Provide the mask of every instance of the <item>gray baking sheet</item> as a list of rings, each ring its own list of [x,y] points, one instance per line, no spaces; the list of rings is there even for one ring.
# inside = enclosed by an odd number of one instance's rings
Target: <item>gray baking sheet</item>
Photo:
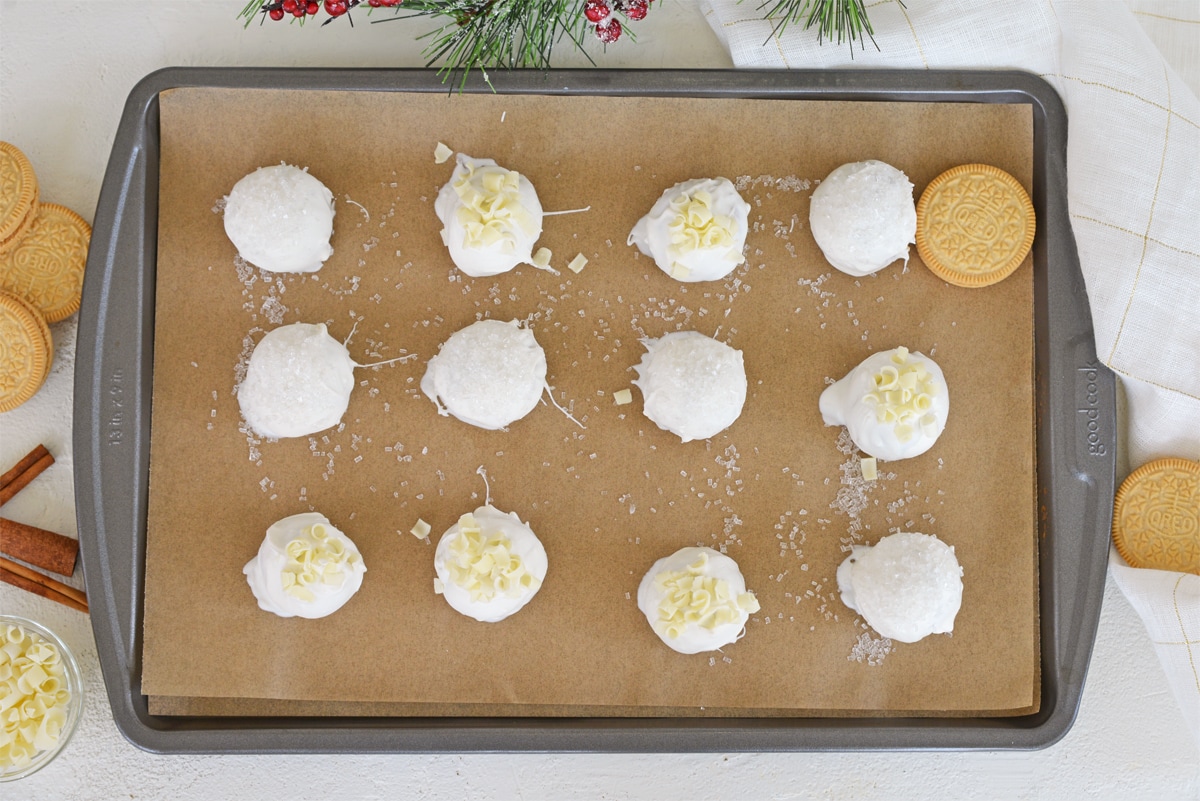
[[[1095,366],[1088,318],[1065,212],[1062,148],[1066,125],[1056,98],[1042,82],[1020,74],[956,75],[889,73],[516,73],[496,82],[498,91],[519,94],[586,94],[787,99],[904,100],[1028,103],[1034,114],[1034,201],[1039,210],[1039,235],[1034,252],[1040,532],[1041,710],[1033,715],[976,719],[912,718],[866,721],[841,718],[734,717],[708,720],[514,717],[468,718],[239,718],[151,715],[139,687],[148,431],[157,199],[157,96],[161,90],[182,86],[445,91],[426,71],[371,72],[174,70],[152,75],[134,91],[120,131],[96,218],[101,234],[94,240],[81,327],[88,326],[98,350],[81,355],[77,415],[95,423],[77,430],[90,479],[78,481],[81,530],[94,530],[96,551],[85,546],[84,563],[90,588],[102,580],[113,593],[93,595],[110,605],[93,613],[116,720],[132,741],[152,750],[176,751],[557,749],[578,750],[672,750],[867,747],[1035,747],[1058,739],[1073,717],[1099,608],[1107,527],[1103,510],[1111,507],[1111,423],[1093,441],[1078,408],[1094,396],[1099,419],[1111,421],[1111,377]],[[137,315],[110,316],[111,309],[135,309]]]

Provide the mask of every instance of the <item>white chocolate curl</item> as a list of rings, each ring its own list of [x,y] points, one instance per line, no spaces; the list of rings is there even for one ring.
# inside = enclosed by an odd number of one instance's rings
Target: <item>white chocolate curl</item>
[[[18,625],[5,625],[0,630],[0,772],[26,766],[40,753],[57,746],[66,718],[71,695],[67,687],[66,672],[58,647]]]
[[[648,213],[635,226],[628,237],[627,244],[634,245],[644,254],[651,257],[662,271],[681,282],[713,281],[724,278],[745,260],[743,252],[748,226],[749,205],[739,195],[731,182],[724,178],[691,180],[677,184],[664,192]]]
[[[338,610],[359,590],[366,569],[361,555],[352,541],[320,513],[303,513],[282,519],[269,528],[257,555],[245,565],[243,571],[260,608],[282,617],[322,618]]]
[[[456,266],[471,277],[486,277],[506,272],[523,263],[533,264],[533,247],[542,231],[543,210],[532,183],[520,173],[503,168],[490,159],[474,159],[459,152],[451,179],[440,191],[435,202],[435,211],[443,226],[442,237]]]
[[[521,609],[537,594],[547,573],[548,561],[544,548],[534,532],[513,513],[504,514],[488,504],[461,516],[458,522],[444,533],[435,551],[435,592],[442,594],[451,607],[462,614],[483,622],[495,622],[505,619]]]
[[[899,347],[871,355],[841,379],[825,389],[820,397],[819,407],[826,425],[845,425],[855,445],[868,455],[886,460],[896,460],[918,456],[931,448],[945,428],[950,406],[949,394],[945,378],[939,366],[927,356]]]
[[[735,561],[710,548],[690,546],[657,561],[646,574],[639,586],[638,605],[655,632],[665,644],[680,653],[691,654],[718,649],[739,639],[751,614],[761,608],[754,594],[746,591],[744,579]]]

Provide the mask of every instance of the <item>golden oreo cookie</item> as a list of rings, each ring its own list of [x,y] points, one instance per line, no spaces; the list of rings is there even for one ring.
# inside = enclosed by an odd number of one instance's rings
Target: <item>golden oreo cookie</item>
[[[90,225],[70,209],[54,204],[45,203],[40,205],[37,217],[29,231],[11,250],[0,255],[0,289],[18,295],[39,310],[49,324],[65,319],[79,309],[91,230]]]
[[[38,184],[32,165],[24,154],[17,148],[9,143],[0,141],[0,252],[9,249],[19,236],[22,229],[28,227],[36,210],[38,198]]]
[[[1115,501],[1112,533],[1115,546],[1126,562],[1135,567],[1194,573],[1200,575],[1200,463],[1180,458],[1166,458],[1150,462],[1131,473],[1118,490]]]
[[[919,255],[929,269],[948,283],[963,287],[982,287],[996,283],[1014,272],[1029,252],[1035,234],[1035,214],[1032,202],[1022,186],[1013,176],[993,166],[980,164],[969,164],[953,168],[936,177],[925,189],[917,205],[916,243]]]
[[[19,297],[0,291],[0,412],[10,411],[31,398],[40,388],[48,374],[53,355],[51,335],[48,326],[38,311]]]

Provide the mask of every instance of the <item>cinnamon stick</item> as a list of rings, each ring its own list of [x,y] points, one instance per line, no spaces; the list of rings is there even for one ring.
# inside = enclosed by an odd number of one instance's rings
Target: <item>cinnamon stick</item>
[[[85,597],[77,590],[5,559],[0,558],[0,580],[44,598],[51,600],[85,613],[90,612]],[[10,571],[9,566],[21,568],[23,572]],[[29,573],[38,578],[28,578]],[[72,594],[64,592],[69,590]],[[83,597],[82,602],[78,597]]]
[[[78,552],[78,540],[69,537],[0,517],[0,552],[50,571],[66,576],[73,574]]]
[[[54,463],[54,458],[43,445],[40,445],[24,457],[12,468],[0,477],[0,507],[7,502],[42,472]]]
[[[44,575],[22,564],[0,557],[0,569],[8,571],[68,597],[85,606],[87,605],[86,595],[83,591]]]

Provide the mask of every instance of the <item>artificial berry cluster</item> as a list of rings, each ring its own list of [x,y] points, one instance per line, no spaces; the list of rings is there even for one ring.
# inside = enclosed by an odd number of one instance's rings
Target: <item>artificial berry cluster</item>
[[[360,4],[363,0],[326,0],[322,3],[317,0],[283,0],[263,3],[262,10],[270,19],[277,21],[281,20],[287,15],[299,18],[317,15],[323,6],[326,13],[332,18],[341,16]],[[404,0],[366,0],[367,4],[373,8],[399,6]]]
[[[652,0],[586,0],[584,7],[584,15],[589,22],[594,24],[594,33],[599,40],[606,44],[617,41],[622,33],[622,26],[615,13],[620,13],[631,21],[637,21],[646,17]]]

